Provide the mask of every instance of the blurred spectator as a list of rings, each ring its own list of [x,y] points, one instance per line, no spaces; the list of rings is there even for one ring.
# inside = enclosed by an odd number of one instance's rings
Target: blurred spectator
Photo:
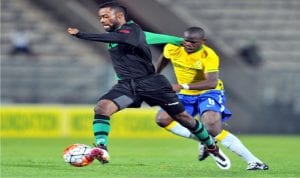
[[[260,66],[262,64],[263,60],[261,56],[259,46],[253,41],[255,40],[250,40],[250,42],[242,47],[240,48],[239,53],[240,55],[246,63],[252,66]]]
[[[21,28],[19,28],[11,33],[10,38],[10,39],[12,43],[12,48],[10,52],[11,55],[23,54],[33,56],[35,55],[31,47],[30,43],[30,39],[28,34],[25,29]]]

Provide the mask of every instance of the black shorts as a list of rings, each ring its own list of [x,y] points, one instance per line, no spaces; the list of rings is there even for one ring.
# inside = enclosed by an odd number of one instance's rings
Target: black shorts
[[[113,87],[110,91],[100,98],[100,100],[105,99],[111,100],[118,106],[119,110],[129,107],[133,107],[136,108],[140,107],[143,101],[152,106],[159,106],[165,110],[170,116],[173,116],[180,113],[184,111],[184,107],[180,102],[176,94],[172,89],[172,87],[168,80],[162,75],[158,74],[153,74],[155,75],[148,76],[144,78],[125,80],[121,80],[115,85]]]

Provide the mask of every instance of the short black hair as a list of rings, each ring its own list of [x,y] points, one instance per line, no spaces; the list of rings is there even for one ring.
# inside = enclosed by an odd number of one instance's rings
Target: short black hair
[[[113,1],[109,2],[107,2],[100,4],[99,9],[109,7],[112,9],[116,10],[117,12],[121,12],[123,13],[125,18],[127,18],[127,9],[126,7],[122,5],[117,2]]]
[[[190,34],[194,34],[198,36],[200,37],[198,38],[205,38],[205,34],[204,30],[200,27],[188,27],[190,28],[186,29],[186,33],[187,32]]]

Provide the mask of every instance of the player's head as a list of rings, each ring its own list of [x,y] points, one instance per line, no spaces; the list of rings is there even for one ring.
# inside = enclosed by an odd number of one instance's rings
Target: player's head
[[[101,5],[100,5],[98,13],[100,20],[101,23],[106,31],[110,32],[121,26],[125,23],[126,23],[127,9],[123,6],[119,4],[116,2],[108,2]]]
[[[205,34],[203,29],[199,27],[191,27],[186,30],[185,30],[183,34],[184,40],[182,44],[183,45],[185,50],[187,53],[191,53],[195,52],[200,49],[202,45],[205,41]]]

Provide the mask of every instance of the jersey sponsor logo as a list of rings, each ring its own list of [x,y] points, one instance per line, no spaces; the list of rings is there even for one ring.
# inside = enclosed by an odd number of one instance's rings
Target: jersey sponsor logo
[[[193,64],[192,64],[191,68],[195,69],[199,69],[197,70],[202,69],[202,63],[199,61],[197,61]]]
[[[173,62],[175,63],[173,63],[174,67],[176,67],[181,68],[185,70],[189,70],[193,68],[187,67],[186,67],[178,63]]]
[[[121,33],[128,34],[130,33],[130,31],[126,29],[122,29],[118,31]]]
[[[193,64],[188,65],[190,66],[185,66],[179,63],[180,62],[175,62],[176,60],[176,58],[173,62],[174,67],[183,68],[181,69],[188,70],[201,70],[203,69],[202,65],[200,61]]]

